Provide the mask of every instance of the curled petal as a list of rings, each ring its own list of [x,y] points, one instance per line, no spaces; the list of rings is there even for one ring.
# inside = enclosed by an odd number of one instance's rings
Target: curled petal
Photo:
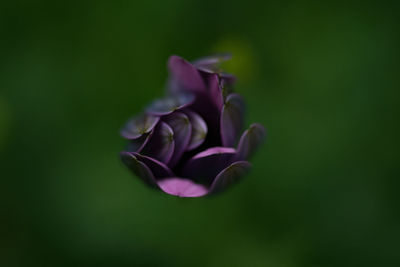
[[[183,176],[190,178],[197,182],[204,184],[211,184],[213,180],[219,172],[228,166],[233,162],[236,150],[232,148],[220,147],[214,147],[206,150],[197,154],[190,159],[185,166],[183,170]]]
[[[173,195],[180,197],[200,197],[205,195],[208,193],[208,189],[204,186],[199,184],[197,184],[190,180],[182,178],[174,177],[170,177],[172,178],[167,178],[162,180],[158,182],[159,187],[165,192],[168,194]]]
[[[127,151],[132,152],[140,152],[147,143],[152,135],[153,132],[150,132],[150,133],[142,135],[142,136],[136,139],[130,140],[130,141],[127,147]]]
[[[157,188],[158,186],[155,180],[154,176],[152,172],[147,165],[137,159],[137,157],[131,153],[127,152],[121,152],[120,155],[122,162],[138,177],[144,182],[152,187]]]
[[[246,130],[241,137],[238,144],[237,150],[237,154],[236,156],[238,160],[246,160],[252,156],[260,144],[263,140],[265,136],[265,130],[263,126],[257,123],[250,125],[249,129]]]
[[[196,97],[192,94],[184,94],[183,93],[179,94],[170,96],[160,99],[154,101],[147,107],[146,111],[152,115],[161,116],[170,114],[175,111],[178,110],[182,109],[192,104]]]
[[[168,66],[170,74],[170,91],[175,92],[200,92],[205,90],[205,85],[203,80],[199,72],[193,65],[182,58],[174,55],[169,58],[168,62]]]
[[[220,192],[237,182],[250,170],[251,166],[249,162],[245,161],[238,161],[233,163],[229,166],[220,172],[216,178],[214,180],[210,188],[210,194],[212,194]]]
[[[192,130],[192,126],[188,117],[188,116],[180,112],[175,112],[168,116],[163,119],[172,129],[174,133],[174,138],[175,146],[173,155],[169,163],[169,166],[174,167],[177,163],[186,149],[188,145],[191,138]]]
[[[164,122],[160,122],[155,129],[150,139],[144,147],[141,152],[141,154],[152,157],[166,164],[169,162],[173,154],[175,145],[174,138],[173,139],[174,134],[172,129],[168,124]]]
[[[133,156],[139,161],[145,164],[151,171],[156,179],[158,178],[162,178],[169,177],[173,176],[173,173],[168,166],[167,166],[163,163],[153,158],[143,155],[136,153],[132,153]]]
[[[196,148],[201,145],[204,141],[207,135],[208,130],[207,125],[200,115],[194,112],[188,110],[186,111],[185,111],[189,119],[192,126],[192,130],[191,137],[189,143],[187,147],[187,150],[192,150]]]
[[[130,120],[127,123],[121,130],[121,134],[124,138],[134,140],[132,139],[137,139],[143,135],[150,132],[156,125],[158,122],[160,118],[156,116],[154,116],[147,114],[143,114]]]
[[[243,127],[244,121],[244,117],[245,105],[243,100],[241,96],[237,94],[233,93],[228,96],[222,110],[220,124],[221,137],[223,146],[234,147],[241,131]]]

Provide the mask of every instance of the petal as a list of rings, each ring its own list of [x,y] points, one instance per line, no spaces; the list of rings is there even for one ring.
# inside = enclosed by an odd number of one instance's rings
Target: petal
[[[192,94],[186,94],[181,93],[179,94],[178,94],[153,101],[147,108],[146,111],[151,114],[154,115],[159,116],[166,115],[170,114],[176,110],[178,110],[186,107],[193,103],[194,99],[195,101],[195,96]]]
[[[145,134],[140,137],[136,139],[130,140],[130,141],[127,146],[127,151],[130,152],[140,152],[147,143],[152,135],[153,131],[151,133]]]
[[[150,139],[144,147],[141,152],[141,154],[152,157],[166,164],[168,164],[173,154],[175,143],[174,145],[173,131],[169,125],[164,122],[160,122],[155,129]]]
[[[256,150],[265,137],[265,130],[263,126],[260,124],[256,123],[251,125],[250,125],[249,129],[246,130],[241,137],[238,144],[237,151],[237,160],[246,160],[253,155]]]
[[[205,73],[203,76],[204,78],[207,83],[208,94],[212,102],[216,107],[218,111],[219,112],[220,112],[224,103],[223,95],[221,86],[220,85],[220,79],[218,74],[212,73]]]
[[[204,141],[207,135],[208,130],[207,125],[200,115],[194,112],[187,110],[185,111],[189,119],[192,126],[191,138],[187,147],[187,150],[192,150],[196,148],[201,145]]]
[[[122,162],[138,177],[147,184],[153,187],[157,188],[158,186],[156,182],[153,174],[147,165],[137,159],[132,153],[126,152],[121,152],[120,155]]]
[[[233,162],[234,157],[236,153],[236,150],[232,148],[220,147],[213,147],[199,153],[190,159],[185,166],[183,170],[183,176],[190,178],[197,182],[204,184],[211,184],[213,180],[219,172],[228,166]]]
[[[198,59],[193,62],[193,65],[203,71],[210,72],[214,73],[219,71],[219,66],[223,61],[227,61],[228,60],[232,57],[230,53],[220,53],[222,54],[217,54],[202,58]]]
[[[221,83],[223,83],[229,88],[231,88],[235,82],[236,81],[236,77],[234,75],[227,73],[221,73],[219,74],[221,81]]]
[[[160,181],[158,183],[159,187],[166,193],[172,195],[174,195],[180,197],[200,197],[205,195],[208,193],[208,189],[204,186],[199,184],[197,184],[190,180],[182,178],[175,177],[171,177]]]
[[[132,153],[132,155],[136,157],[137,160],[143,163],[150,169],[153,174],[155,178],[162,178],[169,177],[173,176],[173,173],[168,166],[167,166],[163,163],[153,158],[143,155],[136,153]]]
[[[222,110],[221,117],[220,125],[221,137],[223,146],[231,147],[235,146],[236,142],[243,127],[244,121],[244,115],[245,105],[243,100],[241,96],[237,94],[233,93],[228,96]]]
[[[196,112],[206,122],[207,126],[207,141],[208,147],[217,146],[221,146],[220,120],[221,113],[210,99],[210,95],[205,93],[200,93],[196,95],[196,99],[193,104],[190,108],[190,110]]]
[[[247,174],[251,167],[250,163],[249,163],[245,161],[238,161],[233,163],[229,166],[220,172],[213,182],[210,188],[210,194],[212,194],[220,192],[237,182],[246,174]]]
[[[124,127],[122,128],[121,133],[122,136],[127,139],[136,139],[140,137],[144,134],[148,133],[155,127],[158,122],[160,118],[156,116],[154,116],[147,114],[142,114],[141,116],[135,117],[128,121]]]
[[[180,112],[175,112],[168,116],[163,119],[172,129],[174,133],[174,140],[175,144],[174,153],[168,166],[174,167],[177,163],[186,149],[188,145],[191,138],[192,130],[192,126],[188,117],[188,116]]]
[[[174,92],[199,92],[205,90],[205,85],[203,80],[199,72],[193,65],[182,58],[174,55],[169,58],[168,63],[168,68],[171,76],[170,81],[170,90]]]

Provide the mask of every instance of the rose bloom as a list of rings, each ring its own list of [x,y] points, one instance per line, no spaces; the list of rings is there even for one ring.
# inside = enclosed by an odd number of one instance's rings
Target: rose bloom
[[[265,135],[265,129],[259,124],[253,124],[243,133],[245,104],[242,97],[238,94],[233,92],[235,77],[220,70],[218,65],[231,57],[226,54],[221,54],[200,59],[191,63],[178,56],[172,55],[168,61],[169,78],[167,84],[167,97],[153,101],[142,113],[128,121],[121,131],[121,135],[129,141],[125,151],[121,152],[122,162],[138,177],[150,186],[168,194],[183,197],[199,197],[214,194],[224,190],[242,178],[250,168],[249,158],[260,144]]]

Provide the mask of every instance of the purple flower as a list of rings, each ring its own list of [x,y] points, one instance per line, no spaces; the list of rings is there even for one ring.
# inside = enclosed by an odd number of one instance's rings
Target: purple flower
[[[265,136],[264,128],[259,124],[252,124],[243,134],[245,104],[241,96],[231,90],[236,77],[220,71],[219,65],[222,61],[230,59],[229,55],[224,54],[204,58],[190,63],[178,56],[171,56],[168,62],[169,76],[167,90],[167,96],[151,103],[141,115],[135,117],[128,121],[121,131],[121,135],[129,141],[126,151],[121,152],[121,158],[124,164],[137,176],[150,186],[169,194],[181,197],[199,197],[220,192],[241,179],[250,170],[250,164],[247,160],[255,151]]]

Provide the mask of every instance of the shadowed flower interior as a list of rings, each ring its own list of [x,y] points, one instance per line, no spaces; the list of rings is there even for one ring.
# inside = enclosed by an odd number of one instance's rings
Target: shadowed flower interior
[[[171,195],[182,197],[198,197],[218,193],[224,190],[241,179],[251,169],[248,161],[265,137],[265,129],[259,124],[253,124],[243,132],[244,124],[245,102],[239,94],[233,92],[235,77],[222,71],[219,66],[221,62],[230,59],[230,54],[221,54],[200,59],[191,63],[178,56],[171,56],[168,61],[169,76],[166,96],[151,103],[144,112],[128,121],[121,131],[121,135],[129,142],[125,151],[121,152],[121,158],[123,162],[133,173],[150,186]]]

